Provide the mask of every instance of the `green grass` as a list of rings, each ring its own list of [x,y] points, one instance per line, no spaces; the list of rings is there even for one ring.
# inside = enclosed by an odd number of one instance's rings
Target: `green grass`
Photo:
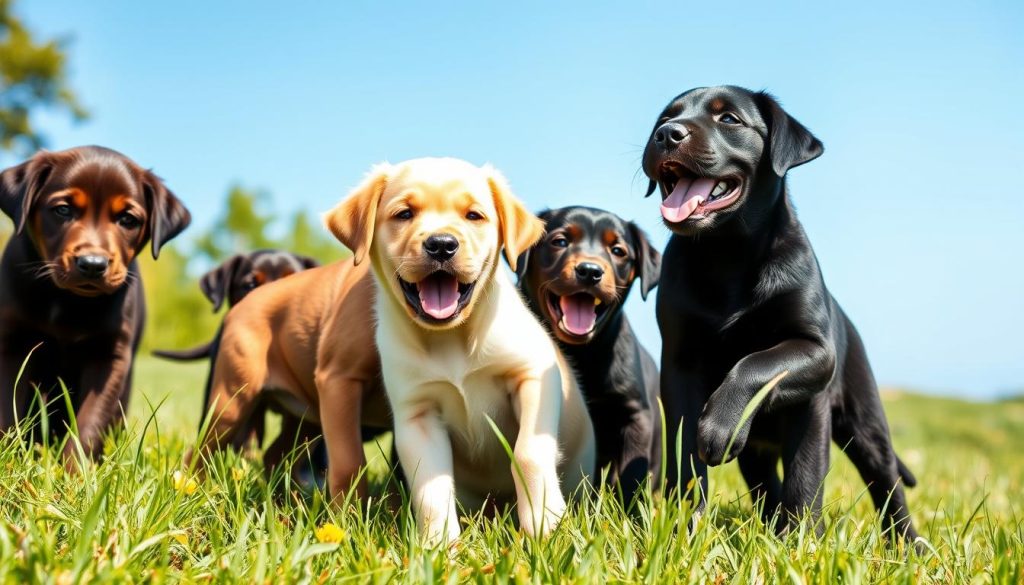
[[[690,520],[689,506],[677,499],[656,497],[647,502],[638,518],[630,519],[607,492],[597,492],[573,508],[551,538],[537,542],[517,532],[508,513],[492,518],[469,516],[461,543],[451,550],[424,550],[417,544],[411,516],[398,498],[380,498],[386,479],[385,446],[367,445],[374,499],[330,509],[320,494],[303,498],[280,475],[267,480],[258,462],[232,453],[217,457],[203,478],[173,480],[197,428],[204,368],[141,359],[127,429],[108,443],[106,461],[74,476],[63,471],[55,448],[27,448],[11,435],[0,440],[0,582],[336,582],[678,582],[937,582],[1024,583],[1024,525],[1020,516],[1024,471],[1024,402],[973,403],[886,391],[885,402],[897,448],[921,481],[909,494],[914,520],[932,550],[920,555],[902,547],[887,547],[863,484],[840,452],[833,451],[833,468],[827,480],[824,538],[800,529],[781,541],[758,522],[734,463],[712,471],[710,505],[692,534],[682,529]],[[316,529],[330,522],[340,529],[340,542],[318,542]]]

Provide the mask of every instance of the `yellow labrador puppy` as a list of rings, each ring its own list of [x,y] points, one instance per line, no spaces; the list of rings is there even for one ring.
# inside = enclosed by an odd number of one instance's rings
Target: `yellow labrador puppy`
[[[376,334],[386,391],[392,407],[398,457],[411,485],[412,504],[421,534],[428,542],[451,541],[460,535],[455,499],[468,507],[482,505],[487,497],[508,502],[514,493],[521,527],[530,534],[545,535],[554,528],[567,506],[561,489],[572,490],[593,473],[595,450],[593,428],[575,377],[549,336],[526,306],[499,261],[502,247],[514,270],[517,258],[542,236],[544,225],[513,196],[501,174],[489,166],[478,167],[454,158],[426,158],[376,166],[361,186],[326,216],[327,226],[353,252],[356,265],[369,257],[378,287],[375,303],[378,323]],[[489,417],[514,448],[514,466],[489,423]]]

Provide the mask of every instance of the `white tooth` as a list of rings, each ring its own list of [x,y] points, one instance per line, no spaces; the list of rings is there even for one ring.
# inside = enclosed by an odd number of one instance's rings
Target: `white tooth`
[[[713,190],[712,195],[717,197],[723,193],[726,189],[726,185],[724,181],[719,181],[715,186]]]

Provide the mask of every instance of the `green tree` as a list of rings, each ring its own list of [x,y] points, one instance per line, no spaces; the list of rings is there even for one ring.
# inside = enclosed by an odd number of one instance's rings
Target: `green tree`
[[[31,116],[34,111],[45,108],[67,111],[77,121],[83,120],[89,115],[67,83],[65,41],[58,39],[36,39],[13,13],[13,0],[0,0],[0,152],[16,150],[27,156],[45,144],[45,138],[33,125]]]
[[[190,347],[213,338],[221,317],[214,315],[210,304],[198,287],[195,276],[188,271],[188,258],[171,245],[162,248],[159,260],[155,260],[146,252],[139,255],[139,264],[147,307],[147,323],[145,335],[142,341],[142,349],[147,352],[152,349],[170,349]]]
[[[263,248],[273,247],[273,242],[266,234],[268,226],[273,222],[273,215],[262,213],[258,208],[265,205],[270,198],[266,192],[245,188],[239,185],[230,187],[227,197],[225,210],[215,221],[210,230],[196,239],[196,249],[199,254],[214,262],[220,262],[232,254]]]
[[[329,263],[346,257],[350,254],[336,239],[328,234],[321,221],[311,219],[307,211],[299,211],[292,216],[291,227],[287,230],[284,238],[279,247],[285,250],[311,257],[322,263]]]

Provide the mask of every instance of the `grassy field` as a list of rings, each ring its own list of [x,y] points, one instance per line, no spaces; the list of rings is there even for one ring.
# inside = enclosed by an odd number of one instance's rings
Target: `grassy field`
[[[423,550],[417,543],[410,515],[398,498],[380,498],[387,479],[386,446],[367,445],[375,499],[330,509],[320,494],[304,498],[281,475],[266,479],[259,462],[230,454],[218,458],[204,477],[175,476],[197,427],[204,366],[186,366],[143,359],[138,367],[128,429],[108,445],[107,461],[76,476],[64,473],[52,449],[25,448],[13,437],[3,438],[0,453],[0,582],[367,582],[649,582],[672,583],[931,582],[1024,583],[1024,531],[1021,496],[1024,483],[1024,402],[973,403],[888,391],[884,398],[897,448],[921,482],[909,495],[914,520],[929,549],[925,554],[886,545],[862,482],[840,452],[835,452],[826,490],[826,533],[821,540],[801,530],[780,541],[758,522],[734,464],[712,471],[710,507],[691,534],[681,529],[691,518],[685,503],[673,498],[652,497],[638,518],[627,517],[608,492],[581,499],[550,539],[537,542],[518,534],[507,514],[496,518],[467,517],[463,540],[451,550]]]

